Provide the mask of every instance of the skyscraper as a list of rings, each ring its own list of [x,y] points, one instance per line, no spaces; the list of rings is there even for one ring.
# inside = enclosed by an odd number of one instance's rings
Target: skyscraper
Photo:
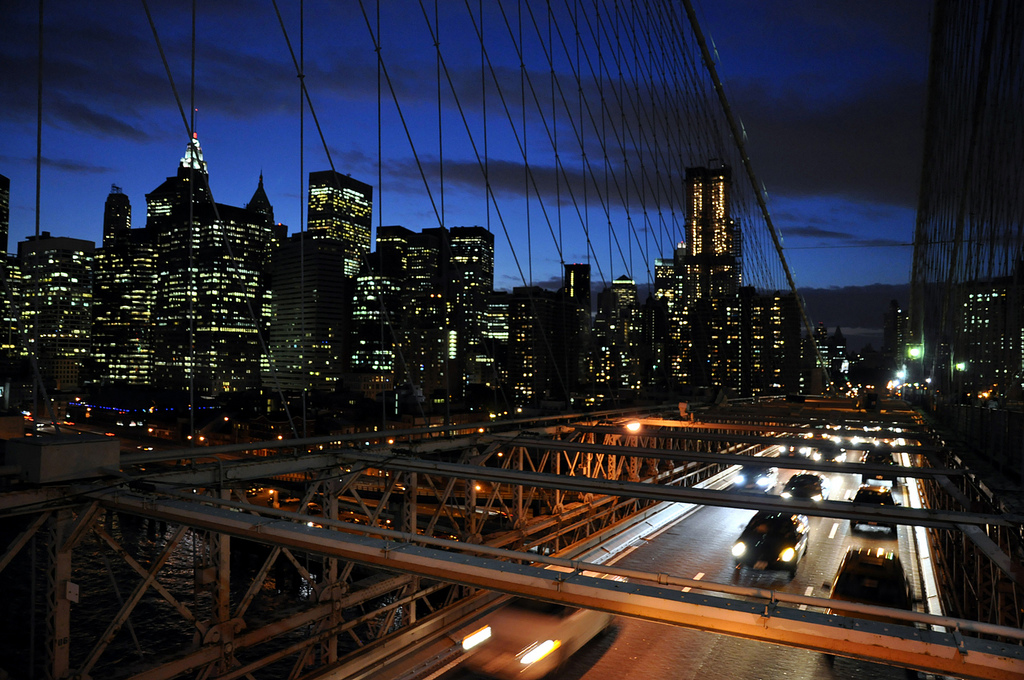
[[[719,298],[737,294],[741,279],[739,266],[740,242],[737,226],[730,214],[731,169],[727,166],[716,168],[694,167],[686,169],[687,208],[686,215],[686,238],[685,253],[682,261],[686,303],[690,304],[700,298]]]
[[[45,231],[38,237],[33,236],[18,244],[18,255],[23,275],[25,299],[21,312],[29,337],[29,351],[36,354],[43,379],[52,389],[77,389],[81,384],[83,365],[90,351],[91,322],[93,242],[67,237],[53,237]]]
[[[489,296],[493,289],[494,271],[494,235],[482,226],[454,227],[449,232],[450,256],[444,265],[448,294],[452,302],[451,330],[455,331],[456,355],[461,382],[468,384],[482,384],[493,380],[493,349],[485,344],[486,319]]]
[[[150,325],[153,299],[157,282],[154,255],[154,245],[145,229],[131,229],[131,202],[118,186],[113,186],[105,204],[103,223],[103,246],[96,251],[93,276],[92,377],[103,384],[148,385],[152,379],[153,353]]]
[[[309,173],[308,227],[314,238],[335,240],[341,243],[344,256],[344,270],[346,276],[355,277],[360,270],[364,256],[370,252],[372,220],[372,187],[350,177],[331,170],[313,172]]]
[[[602,386],[608,394],[617,396],[620,390],[634,390],[640,387],[639,360],[639,334],[636,325],[638,310],[638,300],[636,284],[633,280],[624,275],[614,281],[610,287],[604,289],[598,296],[598,309],[594,325],[594,342],[595,350],[593,361],[595,383]]]
[[[579,263],[564,264],[563,285],[567,297],[578,303],[586,313],[588,318],[592,312],[591,299],[591,264]]]
[[[271,258],[270,279],[273,292],[272,314],[269,330],[270,360],[264,382],[269,386],[278,386],[286,390],[323,390],[336,388],[347,366],[347,321],[350,317],[352,291],[351,280],[344,275],[344,256],[339,243],[325,239],[315,239],[309,231],[295,234],[273,251]]]
[[[156,263],[159,282],[152,312],[155,356],[154,377],[160,386],[182,388],[192,385],[199,391],[212,394],[258,387],[264,360],[258,335],[266,329],[267,270],[270,253],[280,234],[265,212],[213,203],[208,188],[209,175],[198,140],[192,138],[175,174],[147,196],[147,227],[156,245]]]

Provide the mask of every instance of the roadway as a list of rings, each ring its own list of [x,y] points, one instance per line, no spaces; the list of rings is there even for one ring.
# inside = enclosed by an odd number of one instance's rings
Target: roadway
[[[907,674],[904,669],[837,657],[832,665],[823,654],[627,618],[617,617],[611,628],[575,654],[556,677],[569,680],[619,680],[624,677],[717,680],[765,678],[854,678],[864,680],[918,678],[916,673]],[[830,583],[847,548],[868,547],[899,551],[914,587],[916,599],[922,596],[908,528],[900,525],[897,538],[882,530],[852,534],[847,520],[811,516],[810,546],[792,581],[783,572],[759,572],[734,569],[730,548],[755,511],[743,509],[705,506],[619,553],[606,564],[688,578],[776,589],[796,594],[828,597]],[[859,474],[832,474],[831,479],[831,500],[849,499],[860,483]],[[479,676],[457,669],[444,676],[445,680],[468,680]],[[794,470],[781,470],[777,492]],[[895,496],[904,505],[909,505],[901,484]]]

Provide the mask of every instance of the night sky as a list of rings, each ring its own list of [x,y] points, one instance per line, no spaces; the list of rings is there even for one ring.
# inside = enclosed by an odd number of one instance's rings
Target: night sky
[[[841,327],[855,350],[867,342],[880,345],[882,312],[892,297],[906,307],[923,130],[930,2],[702,1],[694,2],[703,30],[716,49],[727,94],[746,131],[752,164],[769,195],[769,206],[812,321]],[[177,170],[187,135],[142,3],[50,1],[45,4],[40,230],[100,242],[103,204],[113,183],[131,199],[134,227],[145,223],[145,195]],[[201,2],[197,27],[196,128],[210,172],[210,186],[218,203],[245,205],[262,175],[277,220],[298,231],[306,174],[330,167],[314,123],[307,112],[301,155],[298,78],[272,4],[221,1]],[[427,201],[423,178],[395,115],[386,111],[378,169],[377,68],[367,20],[374,26],[376,6],[367,1],[365,17],[357,2],[334,3],[307,1],[304,33],[306,82],[335,168],[375,187],[375,224],[401,224],[414,230],[437,226],[440,212],[448,226],[484,224],[497,219],[482,194],[461,180],[476,169],[458,135],[460,123],[454,114],[443,128],[446,190]],[[38,2],[8,0],[0,5],[0,173],[11,177],[11,251],[36,228],[35,195]],[[419,3],[383,3],[384,53],[414,138],[437,137],[437,93],[430,35]],[[188,4],[150,1],[149,7],[187,116],[190,98],[190,10]],[[560,277],[541,232],[530,236],[533,257],[523,261],[521,223],[510,227],[520,262],[517,268],[496,223],[496,288],[522,285],[524,279],[549,287]],[[490,139],[491,177],[497,196],[523,194],[521,170],[497,133]],[[488,40],[496,67],[518,80],[518,60],[496,37]],[[299,59],[297,3],[279,2],[292,47]],[[441,40],[451,58],[466,34],[446,24]],[[420,163],[437,165],[437,143],[417,147]],[[582,261],[588,253],[569,238],[564,261]],[[463,3],[440,2],[441,12],[467,12]],[[466,58],[479,60],[478,49],[467,39]],[[623,273],[612,263],[604,273],[610,277]],[[503,5],[514,14],[519,3],[507,1]],[[423,2],[429,17],[435,3]]]

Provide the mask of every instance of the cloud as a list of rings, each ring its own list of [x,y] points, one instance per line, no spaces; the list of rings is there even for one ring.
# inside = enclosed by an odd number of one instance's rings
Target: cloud
[[[106,166],[96,165],[85,163],[75,160],[44,157],[43,164],[51,168],[75,173],[96,174],[108,173],[113,170]]]
[[[787,228],[785,233],[787,237],[810,238],[848,240],[854,240],[854,236],[850,233],[833,230],[823,229],[819,227],[810,225],[803,227],[793,227]]]
[[[868,342],[879,342],[884,324],[884,316],[892,299],[906,312],[909,304],[909,284],[871,284],[869,285],[822,288],[803,288],[799,291],[804,301],[808,316],[813,325],[822,324],[832,333],[838,328],[848,337],[848,347],[855,351]],[[861,346],[856,346],[849,338],[855,338]]]

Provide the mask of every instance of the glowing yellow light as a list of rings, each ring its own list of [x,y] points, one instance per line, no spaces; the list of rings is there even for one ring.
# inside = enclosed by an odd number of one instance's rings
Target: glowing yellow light
[[[640,430],[641,426],[640,422],[636,421],[632,421],[626,425],[626,429],[632,432],[636,432]]]
[[[547,640],[536,645],[521,658],[521,663],[525,665],[532,664],[544,658],[557,649],[560,645],[560,641],[556,640]]]
[[[485,641],[491,637],[491,630],[490,626],[485,626],[465,637],[462,641],[463,650],[468,650],[477,645]]]

